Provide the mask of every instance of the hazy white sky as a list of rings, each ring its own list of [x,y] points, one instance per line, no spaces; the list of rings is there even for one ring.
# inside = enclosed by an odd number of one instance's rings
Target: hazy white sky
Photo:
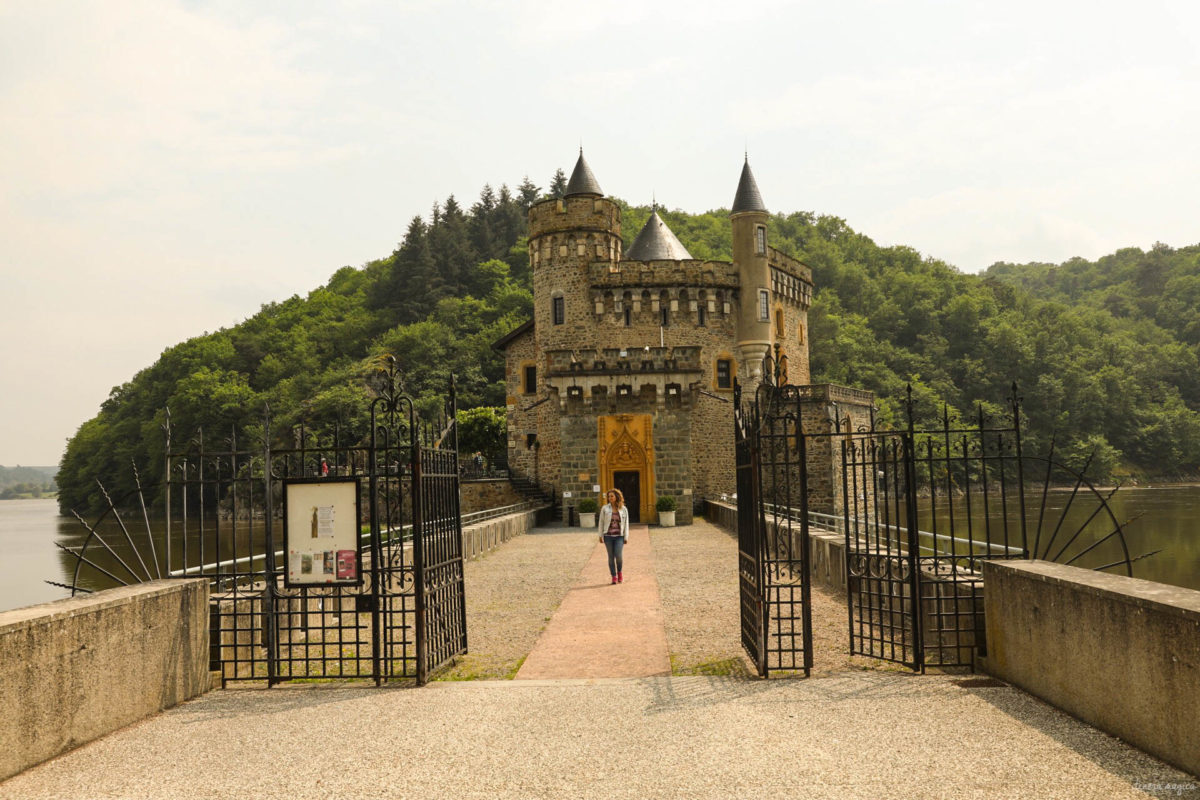
[[[730,204],[746,146],[768,208],[834,214],[882,244],[906,244],[972,272],[1006,261],[1090,259],[1120,247],[1200,243],[1200,6],[1186,0],[1171,3],[779,2],[372,2],[109,0],[3,0],[0,14],[0,464],[54,464],[68,438],[105,398],[173,343],[244,319],[268,301],[308,292],[343,265],[358,265],[392,251],[410,218],[452,192],[469,205],[485,182],[517,184],[525,174],[544,187],[556,167],[571,168],[580,140],[604,190],[625,199],[701,211]]]

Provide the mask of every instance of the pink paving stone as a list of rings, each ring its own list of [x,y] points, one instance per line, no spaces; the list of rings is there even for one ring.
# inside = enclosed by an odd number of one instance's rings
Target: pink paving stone
[[[515,677],[519,680],[574,678],[620,678],[670,675],[670,665],[661,602],[647,525],[630,525],[629,540],[624,549],[624,583],[612,585],[608,570],[606,549],[596,536],[596,547],[576,582],[569,591]]]

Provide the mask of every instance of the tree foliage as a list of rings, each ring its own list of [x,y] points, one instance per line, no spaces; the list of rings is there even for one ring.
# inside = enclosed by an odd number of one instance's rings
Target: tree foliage
[[[1092,263],[1076,258],[1063,264],[996,264],[982,275],[968,275],[906,247],[880,247],[836,217],[800,212],[770,218],[771,245],[803,260],[813,270],[816,289],[809,320],[812,380],[867,388],[877,393],[882,421],[896,420],[910,384],[924,423],[938,420],[944,402],[955,417],[972,415],[978,404],[998,410],[1015,380],[1025,399],[1030,447],[1044,448],[1056,435],[1060,453],[1079,464],[1094,452],[1093,466],[1110,475],[1136,473],[1165,477],[1200,473],[1200,247],[1125,249]],[[504,435],[496,430],[505,398],[503,358],[490,345],[532,315],[525,211],[543,192],[527,178],[515,189],[485,187],[467,210],[452,196],[409,223],[394,253],[358,268],[344,266],[313,292],[265,305],[245,322],[174,345],[112,394],[69,441],[58,475],[62,508],[96,508],[102,500],[95,479],[103,480],[115,497],[132,488],[131,461],[149,484],[160,479],[167,408],[176,442],[201,430],[208,441],[260,434],[264,408],[269,403],[276,431],[302,420],[319,433],[338,425],[344,438],[367,436],[370,392],[366,382],[384,354],[399,361],[405,389],[423,413],[438,411],[453,373],[463,418],[464,449],[503,452]],[[724,208],[697,215],[659,208],[660,214],[696,258],[726,260],[731,257],[730,225]],[[648,218],[651,208],[621,204],[627,246]],[[561,169],[549,181],[551,197],[566,188]]]

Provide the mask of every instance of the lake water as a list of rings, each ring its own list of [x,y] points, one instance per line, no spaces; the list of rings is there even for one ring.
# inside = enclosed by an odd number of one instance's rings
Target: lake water
[[[64,598],[69,592],[45,583],[47,579],[70,584],[74,560],[54,546],[55,540],[70,545],[79,543],[87,532],[75,519],[59,517],[55,500],[0,500],[0,611]],[[1127,538],[1132,556],[1160,548],[1163,552],[1134,564],[1135,576],[1200,590],[1200,485],[1120,489],[1110,502],[1119,520],[1139,517],[1127,526]],[[1049,507],[1065,505],[1068,493],[1052,493]],[[119,539],[121,531],[114,529],[109,538],[120,552],[129,552]],[[236,544],[240,556],[251,546],[248,534]],[[140,519],[128,523],[131,531],[145,530]],[[230,553],[231,541],[223,537],[223,558]],[[215,543],[209,543],[205,552],[212,553]]]

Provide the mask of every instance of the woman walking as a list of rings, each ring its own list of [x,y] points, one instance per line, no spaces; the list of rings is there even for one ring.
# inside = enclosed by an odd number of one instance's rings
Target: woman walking
[[[628,538],[629,513],[624,503],[623,493],[613,488],[606,495],[608,502],[600,511],[598,529],[602,532],[600,538],[606,547],[610,572],[612,576],[612,584],[623,583],[623,548]]]

